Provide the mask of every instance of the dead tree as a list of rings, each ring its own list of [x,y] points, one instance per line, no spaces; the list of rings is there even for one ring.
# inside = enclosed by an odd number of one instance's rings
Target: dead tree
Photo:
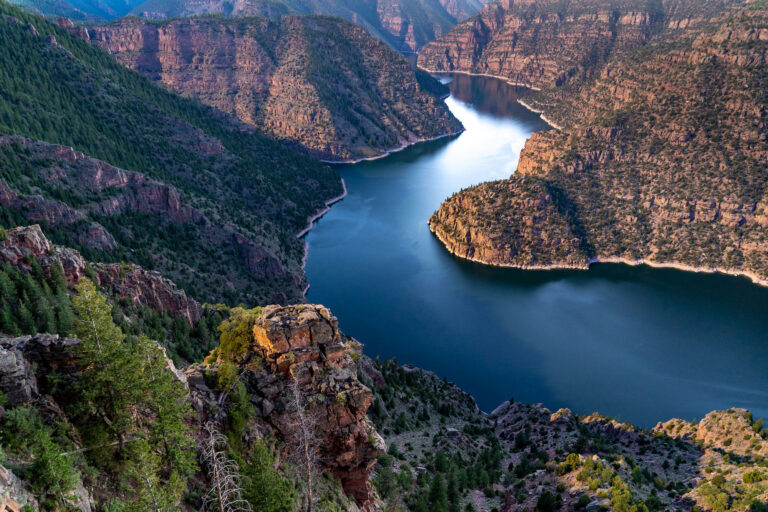
[[[243,478],[239,471],[238,464],[227,456],[227,440],[216,428],[212,423],[207,423],[204,428],[207,437],[202,441],[201,451],[203,462],[207,470],[211,484],[211,488],[203,500],[203,510],[223,512],[252,512],[250,503],[243,498],[242,482]]]
[[[291,385],[290,408],[293,412],[290,422],[290,431],[294,447],[293,457],[298,467],[300,475],[305,484],[304,498],[306,502],[305,512],[313,512],[315,499],[314,492],[315,480],[319,458],[317,429],[318,425],[318,420],[316,415],[307,410],[305,399],[296,379],[294,378]]]

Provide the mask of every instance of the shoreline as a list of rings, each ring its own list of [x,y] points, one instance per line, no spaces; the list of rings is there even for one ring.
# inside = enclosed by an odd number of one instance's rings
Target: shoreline
[[[502,263],[492,263],[473,257],[467,257],[459,254],[447,244],[445,239],[430,225],[430,230],[449,253],[458,258],[480,264],[493,267],[516,269],[526,271],[537,271],[570,270],[589,271],[594,264],[619,264],[631,267],[645,266],[658,269],[671,269],[689,273],[695,273],[715,275],[724,275],[749,279],[753,284],[763,287],[768,287],[768,280],[759,276],[753,272],[709,267],[694,266],[673,262],[657,262],[644,259],[635,260],[617,257],[594,257],[587,261],[584,265],[560,263],[544,265],[525,265]]]
[[[469,76],[487,77],[501,80],[511,86],[525,88],[534,91],[541,91],[541,88],[531,85],[513,81],[507,78],[502,76],[480,73],[474,73],[462,71],[450,71],[450,72],[430,70],[426,68],[417,65],[418,68],[426,72],[433,74],[455,74]],[[534,108],[522,99],[517,99],[518,103],[528,110],[539,115],[542,120],[555,130],[562,131],[563,127],[553,121],[544,114],[544,110]]]
[[[430,142],[453,136],[459,135],[466,130],[462,125],[462,128],[454,132],[444,134],[429,138],[421,138],[408,141],[394,148],[387,150],[379,155],[352,160],[321,160],[319,161],[325,164],[348,165],[358,164],[358,163],[374,161],[381,159],[409,148],[417,144]]]
[[[325,201],[325,207],[323,208],[314,215],[308,218],[308,225],[300,232],[296,235],[296,239],[300,239],[307,235],[314,227],[314,223],[330,211],[332,205],[344,199],[348,194],[348,190],[344,179],[340,177],[343,190],[342,194]],[[303,249],[303,254],[301,264],[302,271],[304,271],[306,266],[309,248],[309,244],[304,240]],[[309,281],[302,292],[302,296],[306,297],[306,295],[310,288]]]
[[[541,88],[532,85],[519,82],[515,82],[508,78],[503,76],[495,75],[484,73],[475,73],[463,71],[447,71],[431,70],[417,64],[417,68],[431,74],[443,74],[447,75],[456,74],[468,76],[475,76],[492,78],[501,80],[512,86],[526,88],[535,91],[541,91]]]
[[[534,113],[539,115],[542,120],[556,130],[560,131],[564,128],[550,119],[544,114],[544,110],[534,108],[522,99],[518,99],[517,102],[525,108]]]
[[[315,221],[316,221],[327,213],[332,205],[342,200],[349,194],[344,179],[340,177],[343,190],[342,194],[325,201],[325,207],[320,210],[315,214],[307,219],[307,226],[295,236],[300,239],[306,235],[314,226]]]

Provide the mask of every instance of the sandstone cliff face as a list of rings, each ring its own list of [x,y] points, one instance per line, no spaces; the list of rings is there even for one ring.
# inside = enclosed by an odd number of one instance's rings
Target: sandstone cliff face
[[[416,51],[426,43],[445,33],[457,23],[477,13],[487,0],[325,0],[321,2],[310,0],[238,0],[229,3],[219,0],[148,0],[132,11],[135,15],[147,18],[161,19],[209,14],[221,14],[234,17],[251,16],[260,16],[277,19],[286,14],[313,14],[337,16],[362,26],[372,35],[384,41],[397,51]]]
[[[641,50],[613,58],[587,83],[571,88],[567,98],[553,86],[534,96],[548,116],[566,129],[535,134],[522,153],[517,173],[511,179],[470,189],[447,200],[429,222],[434,232],[457,254],[500,265],[586,268],[593,261],[618,261],[676,265],[694,269],[745,274],[758,282],[768,282],[767,183],[761,164],[768,155],[764,98],[759,92],[766,87],[763,70],[768,46],[761,36],[768,25],[768,10],[754,6],[730,10],[689,28],[664,31]],[[552,202],[540,201],[543,189]]]
[[[406,61],[360,28],[337,19],[287,16],[275,23],[261,18],[227,20],[219,17],[172,21],[160,24],[131,19],[89,29],[91,40],[117,57],[120,62],[164,84],[177,93],[198,98],[205,103],[232,114],[279,140],[301,147],[315,156],[330,160],[351,160],[372,157],[415,141],[457,132],[462,127],[441,101],[420,89],[414,73]]]
[[[427,45],[421,50],[418,62],[420,67],[435,72],[458,72],[493,75],[506,79],[513,83],[535,88],[559,87],[591,77],[609,59],[643,45],[666,27],[683,28],[702,21],[728,3],[736,2],[673,0],[661,3],[646,3],[617,0],[562,1],[500,0],[489,4],[475,17],[457,26],[446,35]]]
[[[479,15],[459,25],[446,35],[424,47],[419,56],[419,66],[431,71],[445,72],[454,71],[491,75],[505,78],[514,83],[536,88],[562,84],[573,79],[585,77],[613,54],[644,44],[661,22],[661,14],[650,5],[640,7],[629,3],[606,0],[595,0],[588,2],[530,1],[500,0],[485,7]]]
[[[323,470],[331,473],[340,480],[345,492],[366,509],[370,506],[374,497],[369,479],[377,457],[385,449],[382,441],[366,414],[373,399],[372,392],[357,380],[357,368],[352,356],[358,357],[354,343],[339,332],[337,319],[325,307],[312,305],[286,307],[270,306],[263,308],[253,329],[253,339],[245,355],[237,363],[243,381],[258,410],[260,418],[286,444],[289,451],[294,448],[295,411],[292,386],[296,385],[306,405],[306,413],[317,421],[315,430]],[[204,373],[217,369],[193,366],[187,372],[194,407],[202,414],[212,409],[209,404],[218,401],[217,392],[205,386]]]

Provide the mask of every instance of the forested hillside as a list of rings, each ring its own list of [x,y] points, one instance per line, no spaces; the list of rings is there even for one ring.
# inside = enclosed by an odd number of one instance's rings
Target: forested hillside
[[[119,64],[108,54],[43,20],[4,3],[0,4],[0,80],[4,85],[0,101],[0,133],[19,135],[32,140],[3,139],[4,178],[11,191],[6,194],[3,211],[8,226],[30,220],[44,223],[44,229],[59,242],[65,240],[93,260],[137,262],[175,278],[198,299],[212,301],[280,302],[300,298],[305,284],[301,264],[304,248],[295,235],[305,227],[308,218],[325,205],[325,200],[341,194],[341,183],[333,171],[259,134],[256,130],[207,106],[175,96]],[[94,182],[90,174],[104,178],[105,169],[112,178]],[[173,255],[181,252],[189,256],[182,260]],[[54,147],[33,140],[59,145]]]

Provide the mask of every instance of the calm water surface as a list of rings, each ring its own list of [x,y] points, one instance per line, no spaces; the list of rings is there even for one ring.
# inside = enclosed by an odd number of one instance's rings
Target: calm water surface
[[[446,103],[468,130],[459,137],[417,146],[378,161],[339,168],[350,195],[332,208],[307,237],[310,246],[307,273],[311,287],[308,300],[331,307],[345,331],[365,344],[367,355],[393,358],[435,371],[474,395],[482,409],[490,410],[509,397],[531,403],[542,402],[552,410],[566,406],[581,414],[596,411],[647,426],[672,417],[696,418],[715,408],[748,407],[759,416],[768,414],[768,291],[742,279],[618,265],[598,265],[588,272],[531,272],[494,268],[463,261],[449,255],[428,230],[427,220],[443,199],[465,187],[485,181],[505,178],[514,172],[522,146],[532,132],[547,127],[538,117],[517,105],[516,90],[494,79],[458,76],[450,84],[452,95]]]

